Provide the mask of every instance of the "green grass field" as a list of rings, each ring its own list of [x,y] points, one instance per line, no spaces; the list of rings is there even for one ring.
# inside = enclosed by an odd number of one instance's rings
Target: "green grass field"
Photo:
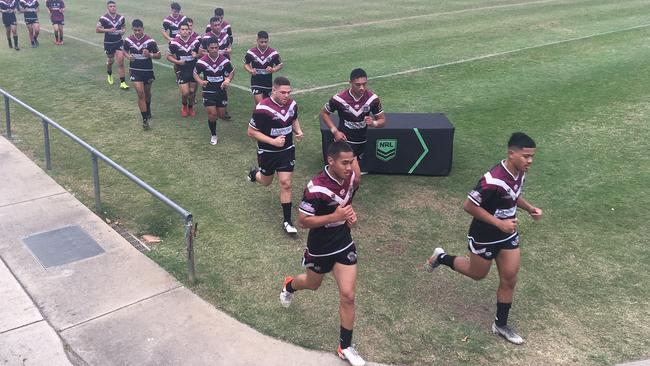
[[[353,233],[360,255],[355,344],[368,360],[397,364],[605,365],[650,357],[650,283],[648,233],[650,164],[647,149],[650,132],[650,18],[647,11],[650,1],[572,0],[454,0],[349,1],[227,0],[221,3],[235,32],[234,65],[241,71],[241,58],[260,28],[271,32],[271,45],[281,53],[286,67],[279,73],[292,79],[306,140],[297,146],[297,169],[294,175],[294,203],[299,200],[305,182],[321,168],[318,110],[341,86],[318,88],[345,81],[352,67],[363,67],[374,78],[412,69],[410,73],[370,80],[370,87],[380,96],[387,112],[445,112],[456,128],[453,168],[449,177],[366,176],[354,203],[361,221]],[[0,86],[71,130],[192,212],[199,224],[196,253],[199,283],[191,289],[216,306],[266,334],[310,348],[333,351],[338,337],[338,299],[334,281],[329,277],[317,293],[300,292],[289,310],[279,307],[278,295],[283,275],[298,273],[307,231],[292,240],[281,233],[277,184],[267,188],[244,184],[245,170],[256,162],[254,143],[245,134],[253,100],[246,91],[230,89],[232,122],[219,123],[220,145],[210,146],[205,113],[201,110],[196,119],[180,119],[178,92],[170,69],[156,65],[151,132],[141,130],[134,90],[123,92],[106,84],[101,35],[94,33],[95,23],[104,10],[104,1],[68,2],[65,47],[54,46],[51,33],[42,32],[40,49],[25,48],[27,37],[24,25],[20,25],[21,52],[0,47]],[[421,264],[438,244],[452,253],[466,254],[465,234],[470,220],[461,208],[467,192],[487,169],[506,155],[504,145],[511,131],[527,131],[538,143],[537,159],[527,177],[526,198],[546,212],[541,223],[521,215],[522,265],[510,321],[528,341],[524,346],[513,346],[488,333],[495,309],[496,271],[477,283],[444,268],[431,275],[421,271]],[[182,222],[174,213],[118,174],[101,167],[103,215],[124,222],[133,232],[160,235],[164,240],[149,255],[183,282],[186,278]],[[53,177],[93,208],[91,161],[87,153],[56,132],[52,132]],[[13,106],[15,144],[43,165],[42,128],[38,120]],[[122,0],[117,9],[129,20],[143,18],[146,31],[160,41],[160,22],[168,11],[166,2],[150,0]],[[183,12],[195,19],[196,28],[202,29],[215,5],[203,0],[182,0]],[[239,70],[233,82],[247,87],[249,78]],[[43,30],[51,29],[44,13],[40,13]]]

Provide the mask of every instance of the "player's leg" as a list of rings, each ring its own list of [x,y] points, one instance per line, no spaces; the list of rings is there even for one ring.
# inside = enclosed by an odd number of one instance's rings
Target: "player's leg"
[[[153,75],[151,75],[151,79],[146,82],[145,81],[144,87],[146,106],[146,112],[149,119],[151,119],[152,116],[151,111],[151,103],[152,97],[151,92],[153,81]]]
[[[294,226],[292,222],[292,199],[291,180],[293,172],[293,168],[292,171],[282,171],[278,170],[277,172],[280,190],[280,202],[282,207],[283,213],[283,228],[287,234],[296,234],[297,230]],[[278,154],[285,154],[285,152],[281,152],[283,153]]]
[[[39,46],[38,38],[40,34],[40,24],[38,20],[36,20],[33,24],[33,38],[34,42],[37,47]]]
[[[216,145],[218,141],[217,134],[217,121],[219,117],[223,112],[218,111],[222,108],[217,108],[217,106],[209,106],[205,108],[208,115],[208,125],[210,130],[211,136],[210,145]]]
[[[363,365],[365,362],[352,345],[352,336],[355,318],[355,296],[357,272],[356,257],[355,253],[355,264],[348,265],[340,263],[335,264],[332,272],[335,278],[339,291],[340,302],[339,306],[340,324],[340,342],[337,351],[338,355],[343,359],[347,360],[353,365]]]
[[[112,74],[113,70],[113,66],[115,58],[115,52],[111,53],[111,50],[108,49],[106,50],[107,58],[106,64],[107,68],[107,81],[109,85],[113,85],[114,84],[114,80]]]
[[[124,61],[125,57],[124,53],[122,49],[117,49],[115,52],[115,60],[117,64],[118,68],[118,73],[120,80],[120,88],[124,90],[126,90],[130,87],[126,84],[125,73],[125,68]]]
[[[26,26],[28,31],[28,35],[32,48],[36,47],[35,46],[34,37],[34,30],[33,23],[28,23],[26,20]]]
[[[490,257],[475,249],[476,244],[470,242],[468,246],[470,251],[469,257],[462,257],[450,255],[444,252],[443,248],[436,248],[432,256],[427,261],[425,264],[425,270],[430,272],[441,264],[449,267],[455,271],[475,280],[481,280],[489,273],[492,262]]]
[[[6,33],[6,37],[8,42],[9,48],[13,48],[11,33],[11,31],[10,26],[5,25]]]
[[[59,25],[59,44],[62,45],[64,44],[63,35],[64,31],[63,30],[63,23],[62,23],[60,24]]]
[[[148,115],[146,109],[146,99],[145,86],[142,81],[135,81],[132,76],[133,85],[137,95],[138,101],[137,100],[138,105],[143,121],[143,127],[148,129]]]
[[[188,108],[188,112],[191,117],[195,117],[196,116],[196,112],[194,108],[196,89],[197,85],[196,82],[190,81],[188,84],[189,93],[187,98]]]
[[[15,20],[14,23],[10,26],[10,30],[13,38],[14,44],[14,49],[18,51],[20,49],[18,43],[17,26]]]
[[[280,301],[283,307],[289,307],[291,303],[294,293],[299,290],[304,290],[306,289],[314,291],[320,287],[325,273],[319,273],[308,267],[305,272],[294,277],[289,276],[285,277],[284,283],[280,295]]]
[[[273,178],[275,174],[276,170],[276,162],[274,158],[276,153],[262,152],[258,154],[258,167],[251,168],[248,175],[248,180],[253,183],[257,182],[258,183],[264,186],[269,186],[273,182]]]
[[[53,29],[55,41],[55,44],[59,45],[59,28],[58,24],[54,23],[53,24]]]
[[[513,299],[514,292],[517,280],[517,276],[520,266],[520,248],[513,249],[502,249],[496,257],[496,263],[499,274],[499,286],[497,292],[497,310],[494,323],[492,329],[495,334],[499,334],[512,343],[519,344],[523,343],[523,339],[510,327],[507,324],[509,312]]]
[[[258,89],[253,89],[253,93],[254,105],[255,103],[254,108],[263,100],[264,96],[263,92],[262,92]]]
[[[181,105],[182,103],[181,112],[181,116],[184,117],[188,116],[188,100],[190,92],[189,82],[185,82],[179,78],[179,79],[179,88],[181,95]],[[181,77],[183,76],[178,75]]]

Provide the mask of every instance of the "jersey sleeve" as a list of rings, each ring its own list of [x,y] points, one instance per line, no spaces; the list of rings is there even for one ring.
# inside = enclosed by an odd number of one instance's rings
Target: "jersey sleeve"
[[[374,115],[378,115],[382,113],[383,113],[383,107],[379,98],[378,97],[371,103],[370,108],[370,109],[373,114]]]
[[[234,72],[234,70],[233,66],[231,62],[227,62],[224,66],[224,77],[226,77],[230,75],[230,74]]]
[[[305,188],[302,199],[299,206],[299,211],[309,216],[315,216],[317,211],[323,204],[322,198],[321,200],[319,196],[320,195],[309,192],[308,188]],[[311,182],[308,184],[312,184]]]
[[[328,113],[333,113],[338,110],[338,104],[334,98],[332,97],[324,106]]]
[[[253,57],[247,52],[244,57],[243,59],[243,63],[245,64],[249,64],[253,62]]]
[[[159,48],[156,42],[154,41],[155,42],[151,42],[147,48],[148,48],[149,52],[154,53],[154,54],[160,52]]]
[[[169,55],[175,55],[177,50],[177,46],[173,43],[171,41],[168,45],[168,47],[167,51]]]
[[[198,61],[195,65],[194,71],[193,71],[194,73],[199,75],[205,71],[205,67],[202,63],[198,63]]]
[[[272,63],[271,61],[272,66],[277,66],[282,64],[282,62],[281,57],[279,53],[276,53],[272,59]]]
[[[498,193],[497,189],[493,188],[485,182],[485,177],[482,177],[474,188],[468,194],[468,199],[478,206],[483,207],[491,198],[495,197]]]
[[[296,104],[294,108],[294,118],[297,119],[298,119],[298,105]]]
[[[256,111],[257,112],[254,112],[249,123],[250,127],[263,133],[268,135],[268,130],[267,126],[269,125],[268,121],[269,117],[265,114],[264,113],[260,113]]]

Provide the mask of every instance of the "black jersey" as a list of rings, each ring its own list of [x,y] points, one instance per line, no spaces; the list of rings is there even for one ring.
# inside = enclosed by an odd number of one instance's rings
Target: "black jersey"
[[[274,138],[281,136],[285,136],[285,143],[281,148],[261,141],[257,141],[258,152],[279,152],[294,148],[293,139],[293,123],[298,117],[298,107],[294,100],[289,99],[285,105],[281,105],[277,103],[271,97],[262,100],[256,107],[252,117],[249,123],[250,127],[261,132],[265,135]]]
[[[217,93],[221,91],[221,85],[225,78],[229,76],[234,70],[229,60],[222,55],[218,55],[217,59],[212,59],[209,55],[205,55],[196,62],[194,73],[199,75],[203,74],[205,80],[209,82],[207,86],[202,87],[204,93]]]
[[[331,98],[324,106],[327,112],[331,113],[338,112],[339,120],[339,124],[338,129],[345,134],[349,143],[362,143],[366,142],[366,135],[367,127],[364,118],[372,113],[376,116],[383,113],[383,109],[379,97],[370,90],[366,90],[364,94],[358,99],[353,96],[348,88]]]
[[[265,51],[261,51],[257,46],[248,50],[243,60],[244,64],[250,64],[256,73],[251,76],[251,88],[264,88],[268,89],[272,88],[272,75],[266,71],[267,66],[274,67],[282,64],[280,56],[278,52],[272,48],[268,47]]]
[[[320,216],[332,214],[338,206],[346,206],[351,204],[353,191],[354,171],[344,181],[339,181],[332,176],[327,165],[322,172],[311,179],[304,191],[303,197],[299,207],[300,212],[310,216]],[[323,256],[336,254],[350,247],[353,243],[350,229],[345,220],[337,222],[330,223],[325,226],[309,229],[307,244],[309,254],[313,256]]]
[[[121,15],[116,13],[114,16],[109,13],[106,13],[99,18],[97,25],[97,27],[100,27],[104,29],[110,29],[115,28],[115,31],[111,32],[104,33],[104,44],[107,45],[118,43],[122,41],[122,31],[125,27],[125,18]]]
[[[507,169],[504,160],[493,167],[486,173],[481,178],[474,189],[468,193],[468,198],[470,201],[484,209],[492,215],[499,219],[511,219],[516,217],[517,201],[522,193],[525,177],[525,173],[522,172],[517,176],[512,175]],[[496,227],[492,225],[474,218],[471,223],[469,231],[468,237],[478,244],[493,244],[502,242],[516,236],[517,232],[511,234],[503,232]]]
[[[185,65],[175,65],[176,70],[188,70],[193,71],[196,63],[196,59],[191,53],[198,53],[200,45],[200,41],[196,36],[192,35],[185,40],[179,34],[169,42],[168,54],[173,55],[178,60],[185,60]]]
[[[220,54],[224,54],[223,50],[227,49],[230,45],[230,41],[225,33],[216,34],[210,31],[204,34],[201,38],[201,48],[207,52],[208,50],[208,46],[212,39],[216,39],[219,45]]]
[[[187,18],[183,15],[179,14],[176,18],[171,15],[166,16],[163,20],[162,27],[168,34],[170,38],[175,38],[179,33],[179,28],[182,21]]]
[[[147,49],[151,54],[158,53],[159,51],[156,41],[147,35],[145,33],[141,38],[137,38],[134,34],[124,40],[124,51],[130,54],[134,57],[134,61],[130,61],[129,68],[130,70],[143,71],[153,71],[153,63],[151,57],[146,57],[142,54],[144,49]]]
[[[0,10],[3,10],[3,16],[12,14],[11,15],[15,17],[15,12],[17,8],[18,4],[16,0],[0,0]],[[13,11],[11,12],[4,12],[6,11]]]
[[[63,0],[46,0],[46,6],[50,12],[50,18],[52,22],[64,22],[64,14],[61,9],[65,9],[65,4]]]
[[[38,0],[20,0],[19,3],[20,7],[23,12],[25,21],[32,21],[38,19],[37,11],[40,5]]]

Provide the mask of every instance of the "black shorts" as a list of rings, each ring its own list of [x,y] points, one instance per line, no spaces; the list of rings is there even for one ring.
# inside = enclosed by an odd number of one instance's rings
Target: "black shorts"
[[[251,87],[251,91],[252,95],[262,95],[264,99],[270,97],[272,89],[270,88],[255,87]]]
[[[309,269],[318,274],[324,274],[330,272],[334,266],[336,262],[345,265],[356,265],[358,258],[355,245],[353,244],[344,250],[338,253],[332,255],[320,257],[314,256],[309,254],[308,249],[305,249],[302,261],[302,266]]]
[[[62,20],[58,21],[58,20],[56,21],[52,20],[52,24],[55,25],[64,25],[64,21]]]
[[[472,253],[477,255],[485,259],[490,260],[495,259],[498,255],[501,250],[511,250],[519,248],[519,236],[518,234],[504,241],[492,244],[477,244],[473,237],[468,237],[468,250]]]
[[[353,151],[354,156],[359,158],[357,159],[363,159],[364,152],[365,150],[366,142],[360,143],[354,143],[348,142]]]
[[[287,150],[279,152],[272,152],[258,151],[258,165],[259,165],[261,174],[268,176],[275,174],[275,172],[293,172],[295,164],[295,149],[293,147]]]
[[[28,18],[26,15],[25,18],[25,23],[29,25],[32,24],[39,23],[39,19],[36,17]]]
[[[119,51],[123,50],[123,40],[118,41],[120,42],[108,43],[104,43],[104,49],[107,56],[109,56],[114,55],[116,51],[121,50]]]
[[[191,69],[178,69],[175,71],[176,79],[176,83],[180,85],[180,84],[184,84],[192,82],[194,83],[196,82],[194,79],[193,74],[193,70]]]
[[[3,13],[2,16],[2,21],[5,27],[16,26],[17,22],[16,18],[15,13]]]
[[[206,107],[210,107],[225,108],[228,103],[228,99],[226,91],[221,90],[213,93],[203,93],[203,105]]]
[[[135,82],[142,82],[146,85],[151,84],[155,79],[154,72],[152,71],[148,71],[130,70],[130,81]]]

